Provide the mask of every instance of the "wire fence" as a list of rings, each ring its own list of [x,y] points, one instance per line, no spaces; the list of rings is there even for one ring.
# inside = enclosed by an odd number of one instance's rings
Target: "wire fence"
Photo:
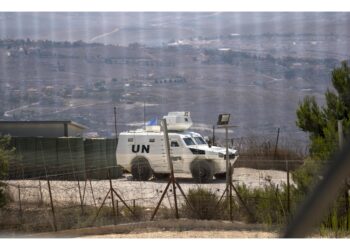
[[[152,179],[148,181],[135,181],[129,173],[117,179],[112,177],[112,170],[117,167],[92,168],[86,172],[84,181],[77,177],[83,172],[66,169],[66,172],[23,179],[7,180],[7,192],[11,202],[1,210],[1,231],[45,231],[96,226],[133,221],[149,220],[163,193],[164,199],[157,214],[155,219],[166,218],[173,218],[175,205],[173,196],[174,192],[172,185],[164,195],[164,190],[167,184],[167,179]],[[283,210],[287,211],[288,202],[294,204],[298,202],[295,197],[289,196],[294,201],[286,201],[287,197],[281,187],[295,185],[290,176],[285,171],[269,170],[258,170],[242,168],[236,168],[233,174],[233,182],[246,203],[254,213],[262,213],[254,210],[263,199],[272,204],[268,207],[281,206]],[[222,204],[218,204],[219,198],[225,190],[226,186],[225,180],[214,180],[209,183],[197,183],[188,175],[177,173],[176,177],[187,197],[194,190],[203,189],[208,191],[212,196],[205,193],[199,195],[200,202],[216,208],[212,212],[212,218],[229,219],[227,212],[222,213],[218,218],[218,210],[227,210],[226,201],[222,200]],[[192,217],[193,211],[189,213],[185,198],[176,187],[177,197],[177,203],[180,209],[180,217]],[[233,192],[235,211],[234,219],[241,219],[247,216],[247,212],[237,198],[237,194]],[[281,198],[260,195],[246,190],[262,189],[266,187],[273,187]],[[107,179],[88,179],[89,173],[103,172]],[[195,208],[199,214],[202,208]],[[271,223],[280,222],[272,219]],[[211,197],[215,195],[214,203]],[[192,205],[196,203],[192,198]]]
[[[154,178],[148,181],[135,181],[130,174],[126,173],[114,177],[113,172],[122,171],[115,166],[98,166],[79,169],[71,167],[75,165],[69,161],[65,167],[56,171],[46,165],[42,165],[41,175],[23,178],[8,179],[5,183],[10,202],[1,209],[0,231],[31,232],[54,231],[122,223],[134,221],[143,221],[150,220],[163,194],[164,198],[154,219],[175,218],[175,208],[174,191],[171,185],[165,194],[164,191],[169,179],[158,179]],[[264,223],[270,225],[287,223],[293,216],[298,206],[304,199],[304,195],[298,191],[297,185],[293,180],[291,170],[304,163],[300,160],[259,160],[243,158],[234,170],[232,178],[235,189],[232,193],[233,201],[233,212],[229,211],[228,200],[224,193],[226,189],[226,180],[215,179],[209,183],[198,183],[188,174],[176,174],[175,176],[185,194],[187,199],[175,188],[180,217],[202,219],[237,220]],[[333,207],[323,224],[329,227],[349,228],[349,197],[344,195]],[[245,168],[252,163],[274,166],[279,165],[279,169],[284,170]],[[44,154],[43,158],[47,165],[49,157]],[[193,192],[197,190],[206,190],[203,192]],[[323,166],[326,162],[320,162]]]

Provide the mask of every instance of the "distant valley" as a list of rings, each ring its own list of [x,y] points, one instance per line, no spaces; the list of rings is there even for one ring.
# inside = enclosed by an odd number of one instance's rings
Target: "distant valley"
[[[295,112],[298,103],[305,95],[313,94],[323,103],[323,93],[330,85],[330,71],[343,60],[349,60],[350,52],[349,39],[350,33],[345,27],[350,24],[350,15],[346,13],[222,13],[127,13],[0,13],[1,32],[0,40],[0,120],[73,120],[88,126],[88,132],[109,137],[114,136],[113,106],[117,107],[118,129],[123,130],[140,126],[144,121],[156,117],[160,118],[169,111],[189,110],[195,123],[194,128],[209,135],[219,112],[231,112],[236,126],[233,136],[269,135],[274,136],[278,126],[283,134],[305,142],[305,135],[295,127]]]

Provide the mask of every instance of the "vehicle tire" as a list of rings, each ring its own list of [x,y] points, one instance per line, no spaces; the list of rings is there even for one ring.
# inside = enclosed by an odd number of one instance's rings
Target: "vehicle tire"
[[[200,183],[204,183],[212,181],[213,177],[213,171],[214,167],[212,162],[207,160],[195,160],[191,163],[190,168],[192,176],[196,181]]]
[[[226,180],[226,172],[222,173],[218,173],[214,175],[216,179],[222,180]],[[230,165],[230,173],[232,177],[233,172],[233,168],[231,164]]]
[[[169,178],[170,174],[168,173],[153,173],[154,177],[158,180],[170,179]]]
[[[221,180],[225,180],[226,178],[226,172],[222,173],[218,173],[214,175],[216,179]]]
[[[147,181],[152,175],[152,170],[150,165],[147,159],[143,157],[137,157],[132,161],[131,166],[131,173],[133,177],[134,180],[143,181]]]

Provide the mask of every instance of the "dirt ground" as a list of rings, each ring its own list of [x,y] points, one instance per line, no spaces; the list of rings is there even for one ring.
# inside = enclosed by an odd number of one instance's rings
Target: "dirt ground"
[[[278,238],[278,234],[274,232],[254,231],[241,230],[231,231],[199,231],[193,230],[195,231],[184,231],[180,232],[168,231],[148,232],[144,233],[115,234],[97,235],[82,237],[84,238],[88,237],[89,238]]]
[[[258,224],[251,224],[238,221],[224,221],[214,220],[210,221],[202,220],[180,219],[170,219],[166,220],[149,221],[112,225],[66,230],[55,232],[40,233],[28,235],[26,237],[43,238],[126,238],[214,238],[278,238],[280,229],[275,227]]]
[[[156,206],[168,181],[166,180],[133,181],[131,176],[127,174],[123,178],[112,180],[113,186],[125,201],[131,201],[136,200],[136,205],[152,208]],[[244,184],[249,188],[254,188],[263,187],[271,183],[280,185],[286,182],[286,172],[274,170],[259,170],[244,168],[237,168],[233,176],[233,180],[235,184]],[[8,181],[10,192],[14,201],[18,201],[18,185],[21,185],[21,198],[22,202],[36,202],[40,201],[49,204],[49,198],[48,187],[46,181],[30,180],[12,180]],[[79,203],[80,199],[77,181],[51,181],[51,187],[53,199],[56,204],[75,203]],[[93,180],[89,182],[80,181],[81,192],[84,197],[84,203],[87,205],[100,205],[109,189],[109,180]],[[220,195],[224,190],[226,185],[225,180],[215,180],[211,183],[199,184],[194,182],[190,175],[182,174],[177,174],[177,178],[186,194],[190,188],[202,187],[213,191]],[[163,205],[167,207],[173,207],[171,200],[167,197],[164,201]],[[290,185],[295,185],[292,181]]]

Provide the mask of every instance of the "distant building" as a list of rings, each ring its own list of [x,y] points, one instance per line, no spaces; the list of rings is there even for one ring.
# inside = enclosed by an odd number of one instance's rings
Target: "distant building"
[[[52,96],[54,93],[54,87],[52,86],[47,86],[43,88],[43,92],[48,96]]]
[[[82,137],[84,131],[86,127],[82,125],[72,121],[0,121],[0,135],[10,135],[14,137],[75,137]]]
[[[84,89],[80,87],[75,87],[72,91],[72,96],[78,98],[84,97],[85,93]]]

